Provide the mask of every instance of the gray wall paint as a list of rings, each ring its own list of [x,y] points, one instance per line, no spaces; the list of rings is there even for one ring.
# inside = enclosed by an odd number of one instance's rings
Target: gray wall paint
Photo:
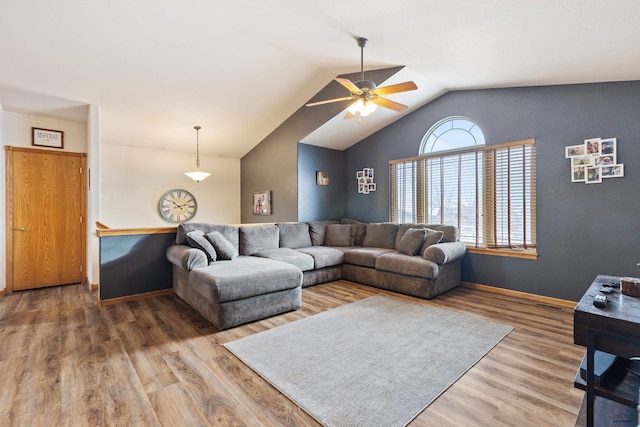
[[[241,159],[241,223],[248,223],[296,221],[298,217],[298,182],[297,178],[298,166],[297,145],[300,140],[346,108],[345,103],[334,103],[315,107],[303,106]],[[272,191],[272,216],[259,216],[252,213],[253,193],[267,190]],[[333,80],[310,101],[317,101],[345,96],[345,88]],[[404,67],[395,67],[386,69],[367,71],[366,78],[379,84]],[[359,80],[360,72],[341,76],[353,80]]]
[[[464,91],[448,93],[345,151],[345,177],[354,176],[356,171],[364,167],[375,167],[378,192],[361,196],[352,181],[345,179],[345,216],[368,221],[385,221],[389,219],[388,162],[393,159],[416,156],[424,133],[437,121],[451,115],[467,115],[482,127],[488,144],[535,138],[537,149],[537,226],[538,260],[531,260],[468,254],[463,263],[463,280],[470,282],[576,301],[580,298],[597,274],[640,276],[636,263],[640,262],[640,102],[640,82],[628,82]],[[571,183],[569,161],[564,158],[564,147],[580,143],[591,137],[616,137],[618,141],[618,163],[625,163],[625,178],[606,179],[600,184]]]
[[[298,221],[328,220],[340,220],[344,215],[343,152],[336,150],[318,147],[306,144],[298,144]],[[316,171],[325,171],[329,173],[329,186],[316,186]]]

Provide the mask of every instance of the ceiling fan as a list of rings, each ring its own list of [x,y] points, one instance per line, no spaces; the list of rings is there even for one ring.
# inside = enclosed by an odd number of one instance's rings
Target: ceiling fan
[[[413,90],[417,89],[416,83],[410,81],[378,88],[374,82],[364,79],[363,56],[363,51],[368,41],[366,38],[360,37],[356,39],[359,47],[361,48],[361,80],[353,82],[344,78],[335,78],[335,80],[351,92],[349,96],[311,103],[307,103],[306,106],[316,106],[340,101],[353,100],[355,101],[347,108],[347,112],[344,118],[349,119],[354,117],[359,114],[360,118],[368,115],[374,111],[379,106],[399,112],[405,111],[409,106],[381,97],[381,96]]]

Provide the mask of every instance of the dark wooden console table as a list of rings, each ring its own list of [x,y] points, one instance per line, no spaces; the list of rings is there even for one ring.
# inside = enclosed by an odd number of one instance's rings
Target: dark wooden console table
[[[574,310],[574,343],[586,347],[587,379],[583,380],[578,370],[574,385],[586,391],[587,411],[587,426],[591,427],[595,424],[593,410],[596,395],[632,407],[637,407],[640,387],[640,376],[628,371],[625,364],[616,372],[606,375],[609,382],[596,385],[593,369],[594,363],[594,352],[598,350],[619,356],[625,359],[640,356],[640,298],[623,295],[618,287],[607,295],[608,300],[604,309],[593,306],[594,298],[606,284],[619,282],[620,277],[598,275]],[[640,364],[633,368],[640,373]]]

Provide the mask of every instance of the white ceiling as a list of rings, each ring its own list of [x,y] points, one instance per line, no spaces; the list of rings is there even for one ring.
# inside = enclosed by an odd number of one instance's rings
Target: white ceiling
[[[101,2],[81,0],[4,0],[0,1],[0,100],[9,109],[78,118],[83,112],[82,104],[99,104],[101,142],[192,152],[195,138],[193,125],[199,124],[202,153],[240,158],[339,74],[360,71],[360,51],[354,38],[362,35],[370,40],[364,52],[365,70],[405,65],[406,69],[393,78],[416,81],[420,89],[414,93],[390,95],[390,99],[409,104],[414,110],[447,90],[628,80],[640,80],[640,3],[636,0],[397,0],[342,1],[272,0],[205,1],[201,0],[114,0]],[[311,134],[306,142],[342,149],[401,116],[380,109],[359,124],[356,120],[333,119],[327,134]],[[31,94],[43,95],[42,107]]]

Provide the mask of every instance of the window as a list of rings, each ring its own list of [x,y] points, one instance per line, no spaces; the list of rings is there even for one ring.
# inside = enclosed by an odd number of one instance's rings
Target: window
[[[405,223],[434,223],[457,224],[459,231],[460,240],[473,247],[518,249],[535,247],[535,140],[528,140],[490,146],[483,146],[484,137],[480,128],[467,118],[453,117],[439,122],[429,130],[422,141],[421,150],[444,150],[444,152],[434,152],[414,158],[390,162],[391,196],[391,221]]]

